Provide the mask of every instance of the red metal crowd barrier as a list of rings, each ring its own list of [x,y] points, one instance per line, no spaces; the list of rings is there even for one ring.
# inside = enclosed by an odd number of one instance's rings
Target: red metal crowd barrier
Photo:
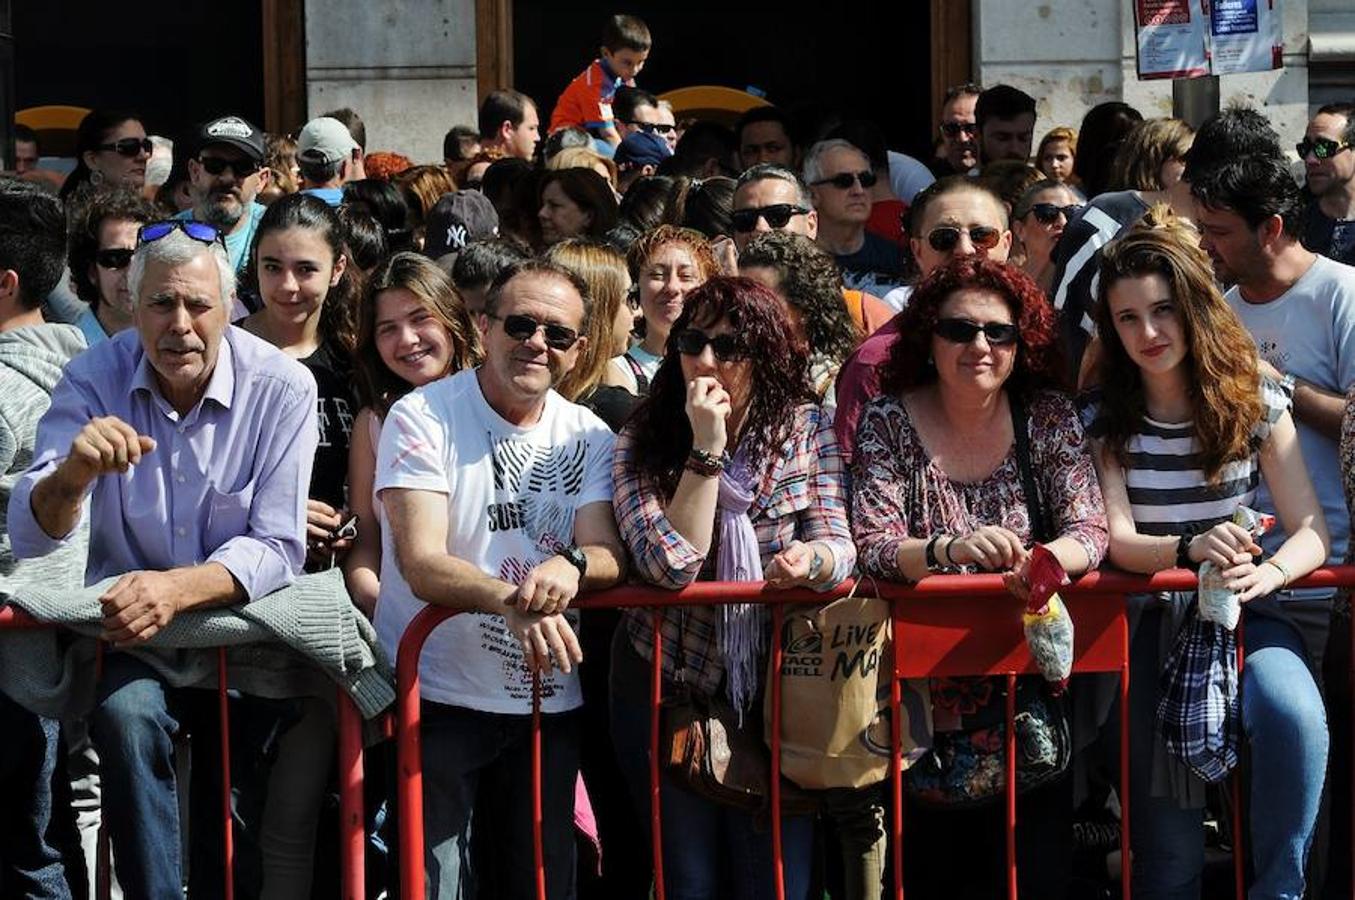
[[[339,689],[337,706],[338,766],[341,807],[340,839],[341,883],[344,900],[361,900],[365,894],[365,842],[363,804],[363,783],[362,715],[343,689]],[[231,808],[230,747],[226,647],[218,649],[218,703],[222,765],[221,815],[223,819],[224,897],[229,900],[234,896],[234,843]],[[30,629],[54,627],[38,621],[16,607],[4,606],[0,608],[0,629]],[[107,900],[110,890],[110,878],[99,876],[97,892],[100,900]],[[107,843],[105,834],[100,834],[100,869],[106,868]],[[101,673],[103,645],[101,641],[96,664]]]
[[[891,696],[893,743],[891,772],[894,806],[891,830],[895,899],[903,900],[904,805],[902,791],[900,681],[906,678],[977,676],[1003,677],[1007,680],[1006,741],[1006,879],[1009,899],[1017,900],[1017,874],[1015,850],[1016,803],[1014,709],[1016,676],[1038,672],[1026,647],[1018,604],[1005,589],[999,575],[932,576],[913,586],[879,583],[871,591],[891,602],[895,654]],[[1075,673],[1118,673],[1120,680],[1121,896],[1131,898],[1128,699],[1129,681],[1129,635],[1124,596],[1195,588],[1195,574],[1173,569],[1147,578],[1107,570],[1091,573],[1060,591],[1076,624]],[[652,608],[654,649],[651,679],[650,788],[655,898],[664,899],[659,745],[662,680],[661,609],[666,606],[758,602],[773,605],[773,635],[779,635],[785,603],[822,603],[852,590],[850,581],[825,594],[805,590],[769,591],[759,584],[701,583],[676,592],[632,585],[580,598],[575,605],[581,608]],[[459,611],[431,605],[412,620],[400,643],[397,658],[397,736],[401,891],[405,900],[425,897],[422,767],[418,663],[424,644],[435,627]],[[777,898],[785,898],[781,851],[780,744],[781,644],[773,639],[771,817]],[[538,899],[547,896],[541,842],[539,692],[534,690],[532,766],[534,847]],[[1355,587],[1355,565],[1321,569],[1294,583],[1297,588]],[[1239,900],[1245,896],[1239,778],[1233,778],[1233,819],[1236,892]],[[993,616],[993,602],[1010,600],[1012,615]]]

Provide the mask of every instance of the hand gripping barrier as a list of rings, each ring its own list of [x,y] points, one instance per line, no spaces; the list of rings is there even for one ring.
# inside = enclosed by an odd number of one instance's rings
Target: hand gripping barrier
[[[891,695],[893,742],[891,772],[894,806],[891,830],[894,900],[904,899],[903,872],[904,811],[901,754],[901,678],[985,676],[1006,678],[1006,881],[1009,900],[1017,900],[1015,746],[1015,678],[1038,672],[1026,648],[1018,603],[1005,589],[998,575],[931,576],[912,586],[882,583],[871,588],[891,603],[895,656]],[[1113,571],[1095,571],[1060,591],[1076,624],[1074,673],[1117,673],[1120,677],[1121,890],[1124,900],[1131,894],[1128,712],[1129,638],[1124,599],[1125,595],[1195,589],[1195,573],[1172,569],[1147,578]],[[761,584],[700,582],[676,592],[632,585],[579,598],[576,608],[649,608],[653,615],[654,651],[651,673],[650,796],[656,899],[664,900],[660,790],[661,610],[669,606],[755,602],[772,605],[773,635],[780,634],[785,603],[819,603],[848,594],[851,581],[823,594],[806,590],[768,591]],[[459,610],[429,606],[412,619],[400,643],[397,659],[397,736],[401,891],[403,900],[421,900],[425,893],[422,773],[418,660],[431,631]],[[779,640],[772,640],[771,820],[777,897],[784,898],[780,808],[781,648]],[[541,754],[539,682],[534,682],[532,764],[534,855],[537,900],[546,900],[546,887],[541,842]],[[1237,900],[1245,898],[1240,781],[1236,775],[1232,783],[1235,879]],[[1320,569],[1295,583],[1294,588],[1355,587],[1355,565]],[[993,616],[994,603],[1008,602],[1012,614]],[[1239,629],[1239,669],[1242,661],[1242,635]],[[1355,828],[1355,806],[1350,813]]]
[[[340,688],[337,703],[338,765],[341,811],[340,836],[341,883],[344,900],[361,900],[365,893],[365,842],[363,804],[363,768],[362,717],[352,700]],[[222,889],[225,900],[234,900],[234,843],[231,808],[230,747],[226,652],[223,647],[217,649],[218,669],[218,704],[222,774],[221,805],[225,882]],[[21,610],[11,606],[0,607],[0,629],[25,629],[55,627],[37,621]],[[101,900],[108,900],[110,889],[107,833],[100,833],[96,896]],[[101,674],[104,644],[99,642],[96,668]]]

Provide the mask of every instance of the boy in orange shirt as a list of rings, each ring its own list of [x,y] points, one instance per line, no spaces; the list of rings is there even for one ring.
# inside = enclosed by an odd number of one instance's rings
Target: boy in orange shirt
[[[558,98],[551,116],[549,133],[568,127],[581,127],[615,147],[620,143],[621,138],[613,120],[611,103],[616,90],[620,86],[634,87],[635,77],[643,68],[651,47],[650,33],[645,23],[637,17],[626,15],[613,15],[608,19],[604,31],[600,57],[571,82]]]

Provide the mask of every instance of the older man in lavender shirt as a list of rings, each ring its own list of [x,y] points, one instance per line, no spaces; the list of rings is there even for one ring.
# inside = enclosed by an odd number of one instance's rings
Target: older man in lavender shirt
[[[62,545],[84,517],[91,527],[86,583],[122,576],[102,597],[106,639],[119,647],[136,647],[188,608],[246,602],[287,585],[303,565],[306,491],[318,437],[315,426],[316,384],[306,369],[264,342],[227,323],[235,279],[223,244],[193,223],[147,225],[128,272],[136,326],[74,359],[53,394],[51,407],[39,424],[33,464],[14,489],[8,511],[13,552],[20,558],[46,555]],[[91,724],[103,767],[105,812],[123,890],[139,898],[182,900],[182,874],[172,743],[181,726],[179,713],[194,703],[132,655],[108,653]],[[196,852],[193,879],[209,896],[220,891],[198,871]]]

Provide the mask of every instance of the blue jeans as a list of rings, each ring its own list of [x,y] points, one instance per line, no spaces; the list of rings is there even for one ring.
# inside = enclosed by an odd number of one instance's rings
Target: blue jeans
[[[756,820],[753,814],[715,803],[692,792],[666,770],[661,774],[660,799],[662,822],[665,892],[669,900],[708,900],[725,895],[721,881],[721,858],[728,860],[730,895],[745,900],[770,900],[775,897],[770,826]],[[611,700],[612,736],[622,771],[645,823],[650,823],[649,788],[650,709],[647,703],[636,703],[613,692]],[[783,817],[782,825],[785,896],[788,900],[808,900],[813,848],[813,816]]]
[[[0,797],[6,798],[0,802],[0,897],[23,897],[32,900],[65,900],[84,896],[85,871],[78,853],[64,762],[64,748],[57,720],[36,716],[0,692]]]
[[[111,840],[114,862],[125,896],[151,900],[183,900],[180,824],[173,744],[181,729],[197,730],[189,805],[192,827],[190,896],[197,898],[221,897],[224,878],[220,797],[220,764],[215,692],[168,688],[150,667],[125,653],[108,653],[106,657],[96,705],[88,720],[101,765],[103,819]]]
[[[1299,900],[1305,889],[1304,870],[1316,823],[1326,769],[1328,746],[1326,715],[1300,634],[1284,620],[1244,611],[1245,660],[1241,683],[1242,727],[1250,752],[1250,851],[1256,876],[1248,895],[1257,900]],[[1171,798],[1149,796],[1152,742],[1156,742],[1155,709],[1160,692],[1157,667],[1161,612],[1152,609],[1143,615],[1131,647],[1131,830],[1134,896],[1140,900],[1194,900],[1200,896],[1203,847],[1202,809],[1183,809]]]
[[[426,701],[422,702],[423,785],[428,898],[459,900],[486,896],[528,900],[536,898],[533,856],[531,762],[531,716],[488,713]],[[542,715],[542,781],[543,843],[547,896],[553,900],[568,900],[575,892],[575,847],[573,833],[574,792],[579,770],[579,713]],[[479,853],[480,828],[473,814],[481,787],[497,813],[498,834],[483,836],[495,840],[490,853]],[[475,864],[480,861],[500,863],[487,873]]]

